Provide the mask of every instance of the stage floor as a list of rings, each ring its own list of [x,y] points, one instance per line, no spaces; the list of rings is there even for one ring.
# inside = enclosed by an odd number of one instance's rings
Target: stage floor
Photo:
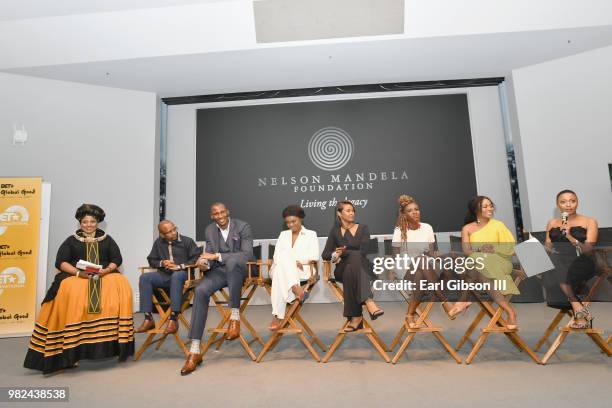
[[[252,407],[347,407],[377,406],[383,408],[404,406],[427,407],[473,407],[477,406],[514,407],[611,407],[612,362],[584,335],[570,335],[555,357],[545,366],[536,365],[525,353],[519,353],[502,334],[491,334],[472,365],[456,364],[430,334],[420,334],[416,338],[396,365],[385,363],[364,336],[349,336],[327,364],[316,363],[295,336],[287,336],[258,364],[249,360],[238,341],[224,344],[220,351],[208,351],[203,365],[189,376],[181,377],[179,372],[185,359],[174,339],[168,339],[159,351],[149,348],[140,361],[117,364],[115,360],[96,362],[82,361],[79,368],[48,376],[21,367],[29,338],[0,339],[2,363],[0,386],[70,386],[70,404],[14,404],[10,406],[24,406],[148,407],[241,406]],[[341,322],[341,304],[307,304],[301,314],[326,345],[330,345]],[[517,304],[521,335],[532,348],[556,312],[542,304]],[[374,323],[374,327],[387,343],[391,342],[401,324],[406,306],[400,302],[384,302],[385,315]],[[457,342],[478,310],[475,304],[462,316],[451,323],[436,304],[430,317],[446,329],[444,335],[452,345]],[[251,306],[246,314],[265,341],[270,336],[266,329],[270,319],[270,306]],[[606,330],[606,339],[612,326],[612,303],[594,303],[591,308],[595,316],[595,325]],[[211,309],[209,328],[218,321],[217,312]],[[463,360],[469,351],[466,346],[459,353]],[[137,335],[137,348],[144,340],[144,335]],[[136,314],[136,324],[141,322],[142,314]]]

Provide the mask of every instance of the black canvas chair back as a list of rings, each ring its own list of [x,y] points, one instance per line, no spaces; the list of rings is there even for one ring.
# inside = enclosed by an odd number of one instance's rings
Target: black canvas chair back
[[[262,259],[262,246],[260,245],[257,245],[253,246],[253,252],[254,258],[257,262],[258,261]],[[260,273],[260,267],[257,265],[253,265],[251,268],[251,276],[254,277],[258,277]]]
[[[270,244],[268,247],[268,259],[273,259],[275,251],[275,246],[274,244]]]
[[[392,255],[392,241],[391,239],[388,239],[384,240],[384,255]]]

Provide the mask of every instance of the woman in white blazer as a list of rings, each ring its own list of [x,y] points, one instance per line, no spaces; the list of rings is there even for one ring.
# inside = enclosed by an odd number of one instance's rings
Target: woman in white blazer
[[[271,268],[272,288],[271,298],[273,319],[269,327],[272,331],[278,330],[282,321],[285,317],[286,305],[296,300],[304,302],[309,295],[300,285],[300,281],[307,280],[311,275],[311,266],[309,262],[319,260],[319,246],[316,232],[305,228],[302,224],[305,214],[303,209],[297,205],[290,205],[283,210],[282,216],[288,228],[280,233],[275,248],[273,264]]]

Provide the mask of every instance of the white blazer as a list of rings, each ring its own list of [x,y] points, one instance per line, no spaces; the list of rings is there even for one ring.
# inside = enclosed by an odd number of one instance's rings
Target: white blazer
[[[295,265],[295,261],[300,261],[304,266],[302,272],[295,266],[299,273],[301,278],[306,279],[310,277],[310,270],[309,261],[318,260],[320,255],[319,248],[319,244],[316,232],[308,229],[303,226],[292,248],[292,234],[291,230],[285,230],[280,233],[276,243],[274,255],[274,260],[271,272],[273,273],[275,266],[278,264],[281,257],[290,257],[291,264]]]

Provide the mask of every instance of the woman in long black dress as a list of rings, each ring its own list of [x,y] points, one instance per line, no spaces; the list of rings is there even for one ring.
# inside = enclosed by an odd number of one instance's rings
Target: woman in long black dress
[[[24,363],[24,367],[48,373],[76,366],[79,360],[118,357],[120,361],[124,361],[134,353],[134,335],[132,309],[132,292],[128,279],[116,269],[122,264],[122,257],[118,246],[112,237],[96,227],[105,219],[105,212],[96,205],[84,204],[77,209],[75,217],[79,222],[79,229],[62,243],[58,251],[55,266],[59,270],[44,299],[33,331]],[[95,271],[77,269],[77,263],[81,260],[103,267]]]
[[[544,275],[547,297],[547,303],[549,307],[572,310],[573,316],[570,326],[574,328],[586,328],[591,326],[593,317],[589,309],[581,303],[581,295],[585,294],[587,281],[596,275],[597,268],[593,258],[593,246],[598,240],[598,225],[595,219],[577,213],[578,201],[576,193],[570,190],[563,190],[556,195],[557,206],[561,214],[561,218],[555,218],[549,221],[546,228],[546,244],[551,252],[551,258],[555,266],[554,270]]]
[[[355,223],[355,209],[352,203],[348,201],[340,201],[336,207],[337,224],[331,229],[321,258],[336,264],[334,275],[339,282],[343,283],[344,297],[344,310],[343,315],[351,320],[345,330],[349,332],[363,328],[362,306],[365,305],[372,319],[376,319],[385,313],[376,305],[372,298],[371,282],[375,277],[372,266],[366,256],[369,248],[370,238],[369,230],[366,225]]]

